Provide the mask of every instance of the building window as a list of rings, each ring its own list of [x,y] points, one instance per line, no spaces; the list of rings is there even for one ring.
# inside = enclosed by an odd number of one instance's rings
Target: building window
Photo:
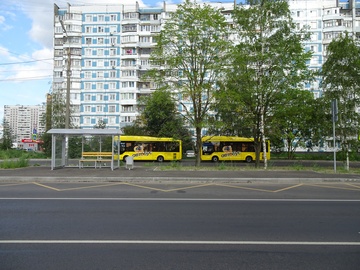
[[[114,82],[110,82],[109,85],[109,89],[116,89],[116,83]]]
[[[99,71],[96,73],[96,77],[100,79],[104,78],[104,71]]]
[[[104,43],[104,38],[99,38],[98,37],[97,42],[99,45],[103,45]]]
[[[109,77],[112,78],[116,78],[116,71],[110,71],[109,73]]]
[[[96,105],[96,111],[99,112],[103,112],[103,106],[98,105],[97,107]]]
[[[126,100],[135,99],[135,94],[133,93],[121,93],[121,98],[122,100]]]
[[[110,49],[110,56],[115,56],[116,54],[116,49]]]
[[[124,105],[126,106],[122,106],[122,112],[133,112],[133,106],[131,105]]]
[[[126,25],[123,25],[122,28],[122,32],[136,32],[137,30],[137,25],[135,24],[130,24]]]
[[[89,90],[91,89],[91,83],[87,82],[85,82],[84,85],[84,89]]]
[[[101,49],[97,49],[97,55],[99,56],[103,56],[104,54],[104,49],[100,48]]]
[[[105,89],[104,88],[104,83],[100,82],[99,81],[96,85],[96,89],[101,90]]]
[[[85,79],[91,79],[91,72],[90,71],[86,71],[85,73],[84,71],[84,75]]]
[[[97,59],[97,66],[100,67],[104,67],[104,60],[103,59],[99,59],[98,61]]]
[[[114,105],[110,105],[109,108],[109,112],[111,113],[115,113],[116,111],[116,107]]]
[[[116,118],[114,117],[109,117],[109,124],[115,124],[116,122]]]

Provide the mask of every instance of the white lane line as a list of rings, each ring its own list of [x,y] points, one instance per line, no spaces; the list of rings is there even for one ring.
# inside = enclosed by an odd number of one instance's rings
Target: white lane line
[[[77,200],[103,201],[246,201],[253,202],[251,201],[259,202],[257,201],[263,202],[261,201],[268,202],[360,202],[360,199],[233,199],[199,198],[75,198],[77,197],[71,198],[61,197],[57,198],[53,197],[36,198],[28,197],[20,198],[22,197],[11,197],[7,198],[5,197],[1,197],[0,200],[70,200],[68,201]]]
[[[189,241],[155,240],[0,240],[0,244],[142,244],[165,245],[290,245],[313,246],[360,246],[360,242],[313,242],[303,241],[305,242],[297,241]]]

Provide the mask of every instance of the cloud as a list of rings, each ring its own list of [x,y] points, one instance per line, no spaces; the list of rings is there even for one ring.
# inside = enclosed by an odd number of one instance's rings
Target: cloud
[[[7,31],[11,29],[13,27],[7,24],[6,23],[6,18],[4,16],[0,15],[0,29],[3,31]]]

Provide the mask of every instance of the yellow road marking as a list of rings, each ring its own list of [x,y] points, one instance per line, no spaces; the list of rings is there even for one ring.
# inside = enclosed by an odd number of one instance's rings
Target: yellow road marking
[[[45,188],[57,191],[62,191],[60,190],[56,188],[55,188],[45,185],[35,182],[31,182],[34,184]]]
[[[293,186],[288,187],[273,191],[274,193],[279,192],[280,192],[291,189],[296,188],[304,185],[302,184],[298,184]]]
[[[262,189],[252,188],[239,186],[235,186],[226,184],[216,184],[214,185],[227,187],[240,189],[251,190],[255,191],[268,192],[272,192],[270,193],[274,192],[274,191]]]
[[[193,186],[184,187],[180,188],[171,189],[167,190],[162,190],[165,192],[169,192],[181,190],[187,189],[191,189],[196,188],[208,186],[213,186],[215,185],[211,183],[209,184],[205,184]]]
[[[125,185],[137,187],[151,190],[160,191],[165,191],[162,189],[154,188],[140,185],[128,183],[122,183]]]
[[[32,184],[30,183],[17,183],[15,184],[0,184],[0,187],[14,186],[25,185]]]
[[[87,189],[101,187],[105,187],[110,186],[121,185],[125,183],[112,183],[110,184],[105,184],[97,185],[82,187],[69,188],[58,190],[61,191],[65,191],[76,190]]]
[[[360,185],[350,184],[347,183],[346,185],[354,187],[358,189],[360,189]]]

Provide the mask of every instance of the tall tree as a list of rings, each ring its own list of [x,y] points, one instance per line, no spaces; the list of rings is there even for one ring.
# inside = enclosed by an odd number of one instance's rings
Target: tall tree
[[[272,116],[270,120],[269,138],[275,138],[274,141],[278,138],[282,138],[283,142],[282,146],[287,150],[288,159],[292,159],[296,149],[301,144],[305,145],[313,141],[317,137],[320,135],[318,133],[324,125],[325,112],[319,107],[324,105],[319,102],[320,101],[315,99],[313,93],[303,90],[291,89],[284,92],[280,98],[285,106],[276,106],[272,112]]]
[[[142,108],[140,116],[134,125],[123,128],[124,134],[135,135],[145,135],[159,137],[171,137],[177,139],[181,139],[183,142],[183,146],[187,148],[191,145],[191,136],[190,132],[186,126],[182,115],[178,113],[176,106],[176,102],[169,91],[163,90],[156,90],[149,96],[141,98],[138,105]]]
[[[213,101],[213,92],[217,89],[216,84],[220,79],[226,66],[229,44],[227,39],[228,35],[228,29],[226,21],[221,11],[206,4],[200,4],[186,0],[184,3],[179,5],[177,9],[167,21],[163,29],[157,39],[157,44],[151,55],[152,62],[159,67],[148,73],[160,88],[170,89],[175,95],[188,124],[195,129],[196,143],[196,153],[201,147],[201,142],[202,130],[206,125],[207,119],[210,109],[210,105]],[[200,163],[200,155],[197,155],[196,162],[197,167]]]
[[[322,68],[323,85],[325,97],[328,101],[328,108],[330,108],[330,102],[333,100],[337,100],[338,108],[338,120],[336,123],[336,134],[340,139],[342,150],[346,156],[344,164],[345,169],[349,170],[349,152],[352,144],[354,144],[357,139],[359,128],[360,114],[355,110],[359,107],[360,95],[360,48],[358,43],[347,32],[330,43],[327,49],[327,58]]]
[[[310,73],[305,62],[311,57],[311,52],[304,52],[303,42],[310,37],[303,29],[297,30],[286,0],[248,0],[249,7],[245,9],[241,6],[236,8],[233,15],[234,23],[234,31],[239,42],[235,47],[232,55],[233,62],[228,74],[228,81],[224,97],[230,97],[242,107],[241,111],[244,116],[251,117],[251,129],[255,140],[256,160],[256,167],[259,163],[261,144],[263,149],[266,149],[266,130],[269,118],[272,113],[274,106],[283,106],[279,94],[289,89],[297,89],[301,87],[304,80],[310,78]],[[264,168],[267,168],[266,151],[263,152]]]
[[[14,138],[12,130],[9,124],[9,123],[4,120],[3,121],[3,134],[2,143],[0,144],[0,148],[3,150],[7,150],[12,148],[13,144],[13,140]]]

